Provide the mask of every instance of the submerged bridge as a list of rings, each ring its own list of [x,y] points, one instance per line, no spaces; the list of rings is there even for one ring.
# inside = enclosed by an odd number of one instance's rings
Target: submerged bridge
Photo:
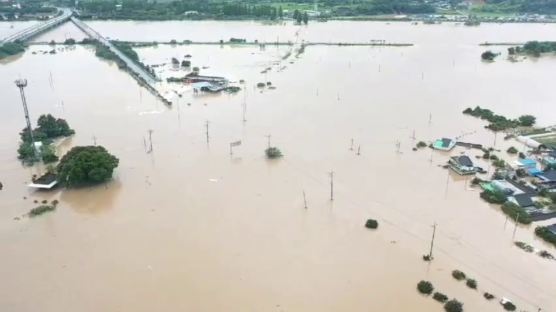
[[[18,41],[26,41],[30,39],[63,23],[69,20],[72,15],[72,11],[69,9],[61,9],[62,14],[56,17],[49,20],[32,26],[28,28],[11,35],[1,40],[0,43],[1,44]]]

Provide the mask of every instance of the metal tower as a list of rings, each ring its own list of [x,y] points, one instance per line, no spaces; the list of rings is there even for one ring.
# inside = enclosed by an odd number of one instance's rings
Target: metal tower
[[[16,86],[19,88],[23,107],[26,121],[27,125],[27,129],[30,137],[34,155],[36,156],[36,151],[31,122],[25,96],[24,89],[27,85],[27,80],[25,79],[17,79],[15,82]]]

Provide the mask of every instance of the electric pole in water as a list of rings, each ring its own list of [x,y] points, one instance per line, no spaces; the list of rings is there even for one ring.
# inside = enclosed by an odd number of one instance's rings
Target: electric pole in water
[[[330,171],[332,172],[329,172],[330,178],[330,200],[333,201],[334,199],[334,171]]]
[[[269,133],[267,136],[266,134],[267,140],[267,145],[269,149],[271,146],[271,136]]]
[[[23,107],[27,126],[28,133],[30,138],[34,157],[37,157],[37,153],[34,140],[31,122],[25,96],[24,89],[27,85],[27,80],[25,79],[17,79],[15,82],[16,86],[19,88]]]
[[[205,124],[206,130],[206,136],[207,146],[209,143],[209,121],[207,120]]]
[[[437,225],[436,222],[433,225],[433,232],[431,242],[429,254],[429,259],[432,260],[433,258],[433,251],[434,243],[436,228]]]
[[[152,135],[152,134],[154,130],[150,129],[148,130],[149,134],[149,152],[150,154],[153,150]]]

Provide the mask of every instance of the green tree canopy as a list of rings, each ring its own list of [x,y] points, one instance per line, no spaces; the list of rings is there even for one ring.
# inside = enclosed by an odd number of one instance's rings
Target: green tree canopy
[[[67,154],[63,156],[58,166],[58,181],[68,186],[77,186],[91,184],[97,184],[109,180],[112,176],[113,170],[119,165],[119,159],[112,155],[102,146],[79,146],[71,149]]]

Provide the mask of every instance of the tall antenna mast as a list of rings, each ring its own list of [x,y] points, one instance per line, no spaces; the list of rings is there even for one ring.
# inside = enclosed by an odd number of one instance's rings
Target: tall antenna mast
[[[33,135],[32,127],[26,100],[24,89],[27,85],[27,80],[25,79],[17,79],[15,82],[16,86],[18,87],[20,91],[21,99],[24,111],[27,127],[28,132],[31,140],[31,143],[33,151],[33,155],[36,157],[37,155],[35,145],[35,141]]]

